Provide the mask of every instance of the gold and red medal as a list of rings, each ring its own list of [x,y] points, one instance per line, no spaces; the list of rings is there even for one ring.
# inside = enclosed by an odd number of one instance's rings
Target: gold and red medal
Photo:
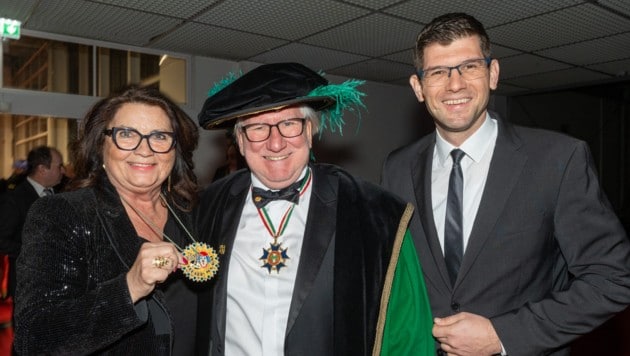
[[[184,262],[181,268],[186,277],[197,282],[204,282],[210,280],[217,273],[219,266],[219,260],[217,254],[213,248],[204,243],[196,242],[190,244],[183,250]]]

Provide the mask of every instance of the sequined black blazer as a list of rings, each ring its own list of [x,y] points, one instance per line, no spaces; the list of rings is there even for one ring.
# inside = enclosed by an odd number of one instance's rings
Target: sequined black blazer
[[[105,180],[98,188],[88,188],[39,199],[31,208],[24,227],[22,251],[18,259],[15,316],[15,348],[20,355],[51,354],[64,355],[110,354],[114,355],[133,354],[170,355],[172,334],[171,320],[161,292],[157,291],[135,305],[131,301],[126,282],[126,273],[134,261],[141,244],[131,223],[113,186]]]

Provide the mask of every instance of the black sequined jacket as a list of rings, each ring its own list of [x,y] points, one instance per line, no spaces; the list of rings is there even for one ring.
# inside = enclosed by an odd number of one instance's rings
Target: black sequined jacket
[[[142,243],[129,219],[115,190],[107,180],[97,188],[89,188],[39,199],[31,208],[24,228],[22,250],[18,259],[15,313],[15,348],[19,355],[83,355],[94,354],[129,355],[133,354],[166,355],[171,354],[172,322],[162,292],[157,290],[134,305],[127,288],[126,273],[134,261]]]

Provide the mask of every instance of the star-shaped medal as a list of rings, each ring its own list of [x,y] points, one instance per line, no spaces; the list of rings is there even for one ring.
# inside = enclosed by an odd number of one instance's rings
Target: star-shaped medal
[[[282,243],[270,243],[270,248],[266,249],[263,248],[263,255],[259,259],[266,263],[260,267],[267,268],[269,273],[273,271],[279,272],[282,267],[286,267],[285,260],[289,258],[287,254],[287,249],[281,248]]]

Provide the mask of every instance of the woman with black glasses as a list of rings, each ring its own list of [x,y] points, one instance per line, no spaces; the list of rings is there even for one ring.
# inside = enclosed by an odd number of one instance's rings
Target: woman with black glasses
[[[181,109],[157,90],[144,87],[130,87],[120,94],[103,99],[94,106],[83,120],[79,139],[74,148],[76,178],[71,184],[71,191],[42,199],[33,205],[25,225],[22,252],[18,260],[19,281],[16,300],[16,351],[20,354],[112,354],[189,355],[193,353],[196,318],[196,289],[213,276],[218,267],[216,254],[212,248],[196,241],[189,213],[196,202],[197,185],[193,170],[192,154],[198,142],[198,128]]]

